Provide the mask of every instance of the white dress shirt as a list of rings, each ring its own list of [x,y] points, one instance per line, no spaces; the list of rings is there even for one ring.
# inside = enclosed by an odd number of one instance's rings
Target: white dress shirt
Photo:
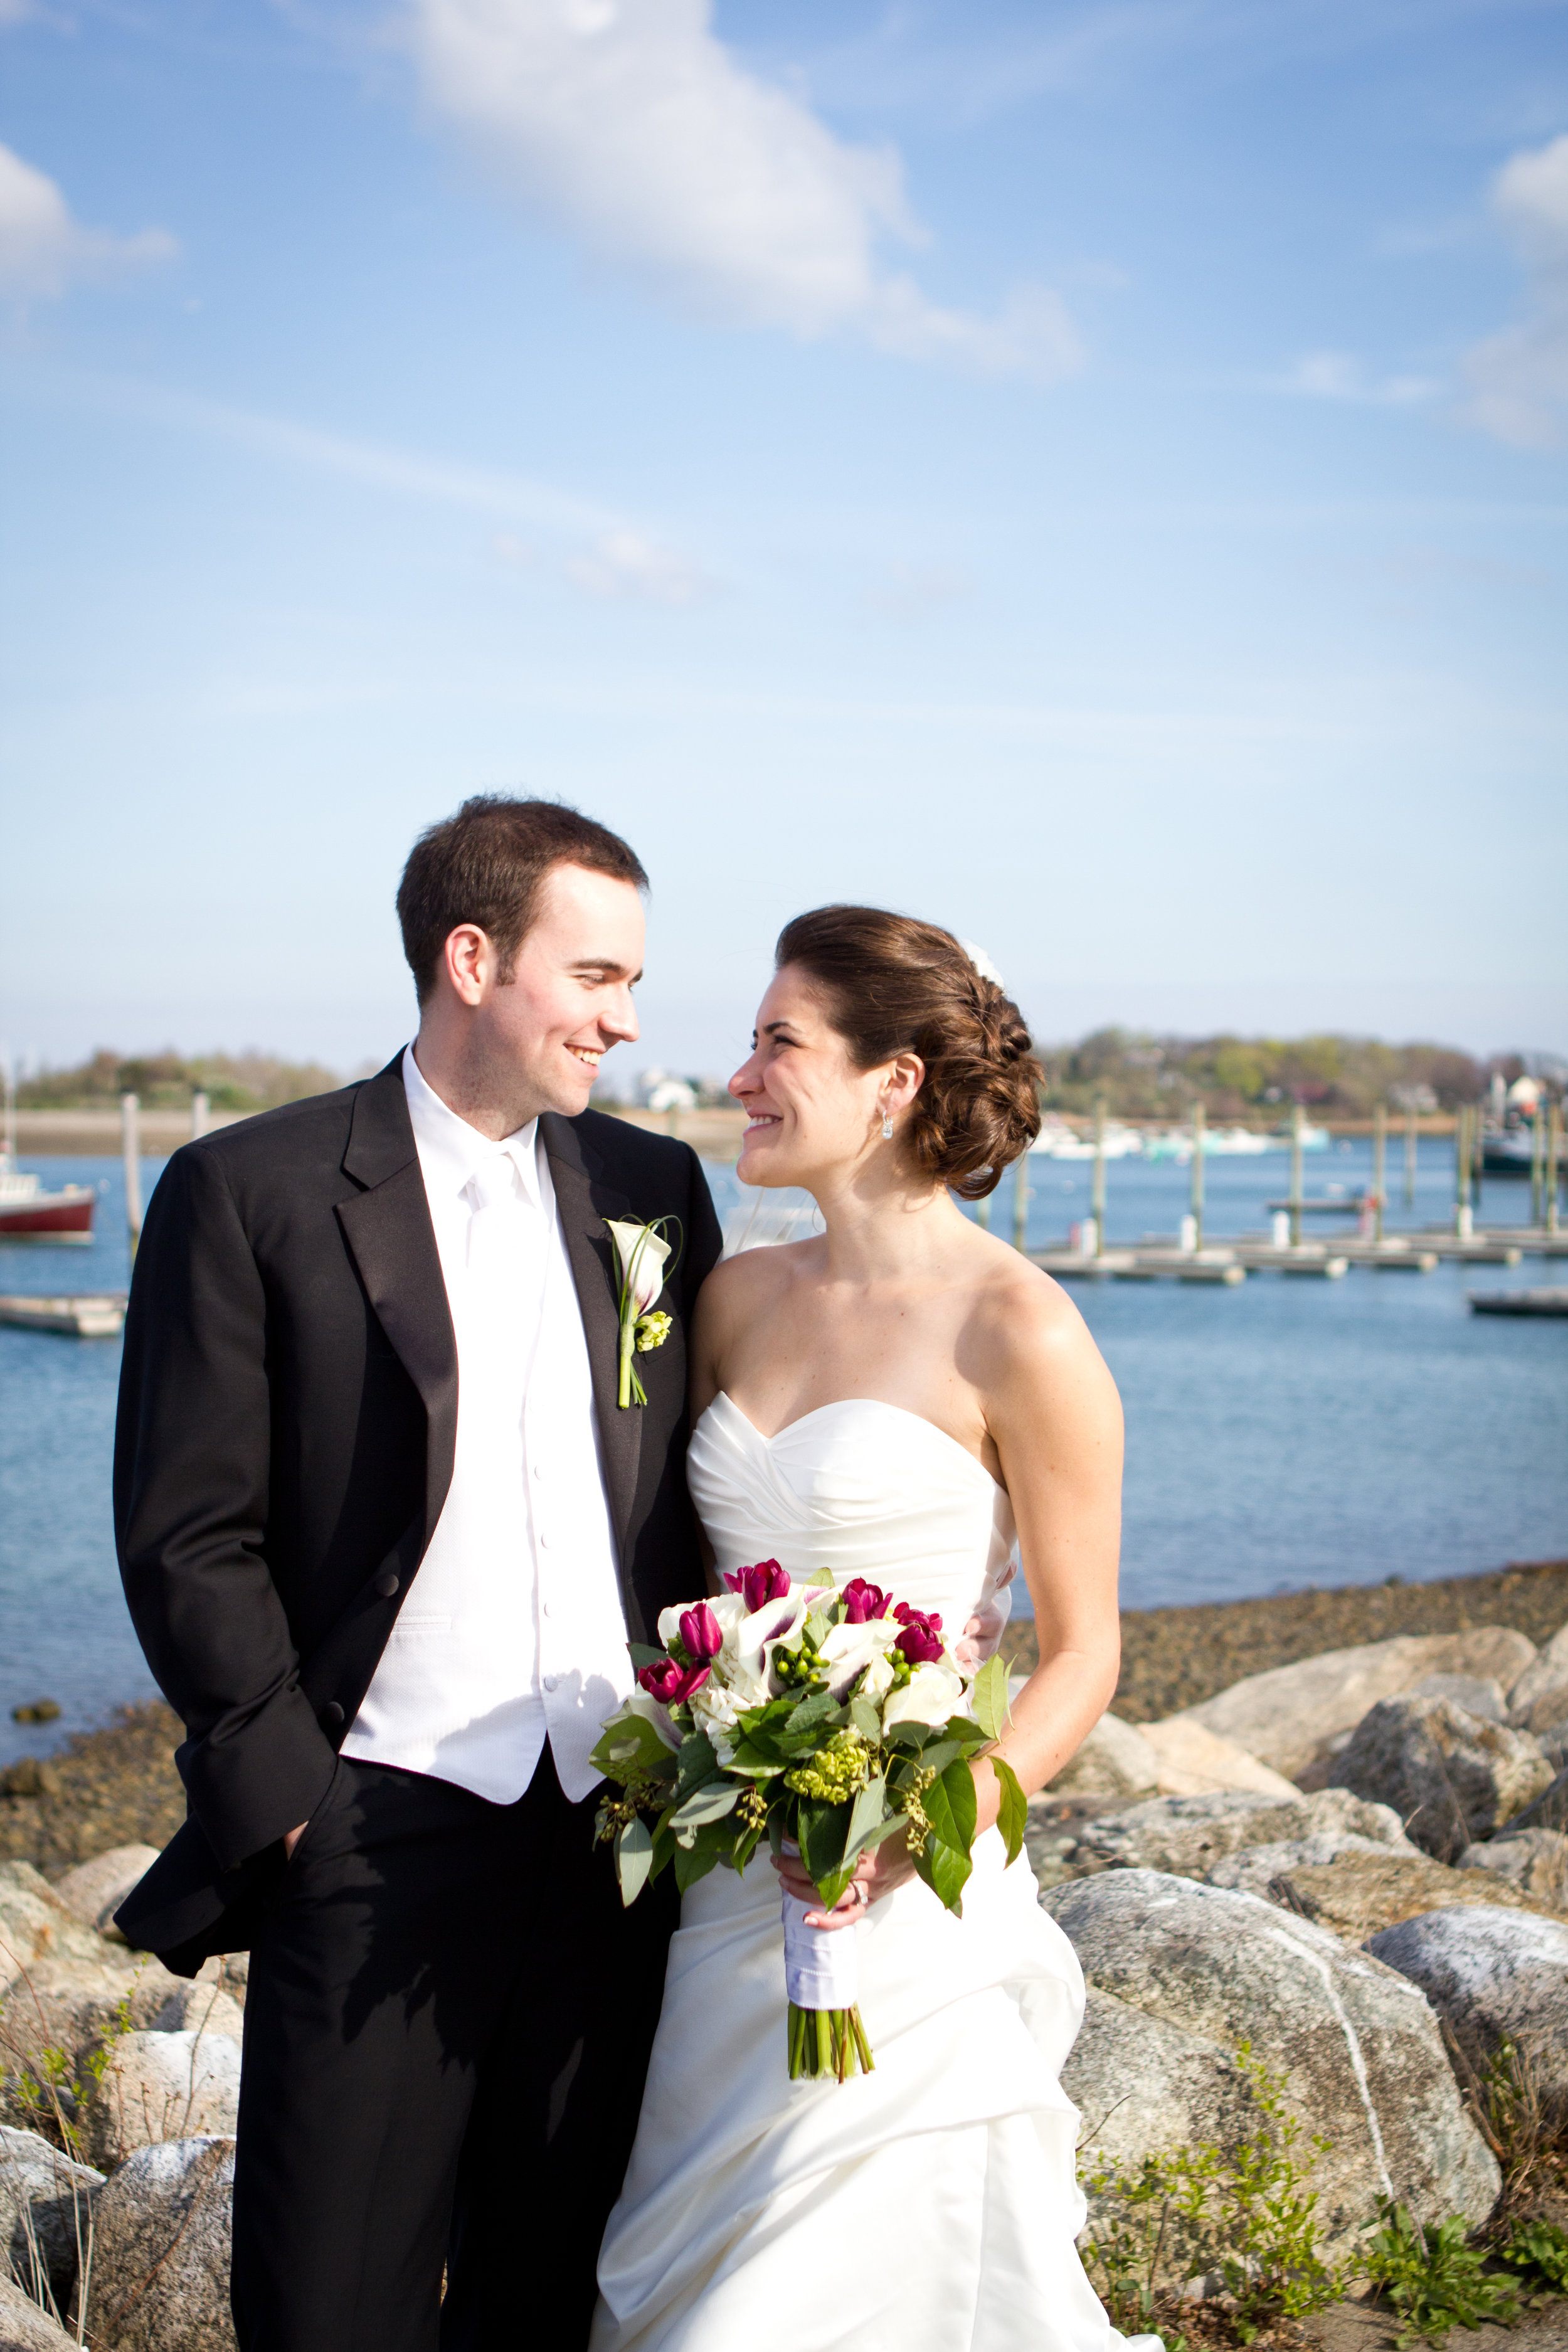
[[[535,1120],[498,1144],[467,1125],[430,1088],[408,1047],[402,1061],[406,1095],[458,1346],[458,1408],[453,1478],[440,1518],[342,1750],[345,1754],[447,1780],[497,1803],[514,1802],[528,1787],[548,1736],[561,1787],[574,1801],[588,1794],[599,1778],[587,1759],[606,1717],[633,1687],[585,1336],[548,1166]]]

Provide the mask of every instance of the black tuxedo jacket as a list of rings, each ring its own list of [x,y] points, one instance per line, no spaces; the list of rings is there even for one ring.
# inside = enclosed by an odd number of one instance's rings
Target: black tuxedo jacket
[[[245,1948],[280,1864],[282,1835],[316,1808],[438,1520],[452,1476],[458,1403],[456,1344],[398,1058],[371,1081],[265,1114],[180,1150],[153,1192],[136,1262],[126,1323],[114,1465],[116,1538],[130,1611],[155,1677],[188,1730],[176,1759],[187,1792],[188,1821],[117,1915],[129,1941],[189,1973],[210,1953]],[[703,1590],[695,1520],[685,1486],[687,1318],[721,1244],[700,1163],[688,1147],[591,1111],[540,1119],[586,1334],[626,1620],[633,1640],[647,1640],[661,1608]],[[638,1358],[647,1405],[616,1407],[617,1280],[605,1218],[679,1218],[686,1245],[660,1304],[675,1317],[665,1346]]]

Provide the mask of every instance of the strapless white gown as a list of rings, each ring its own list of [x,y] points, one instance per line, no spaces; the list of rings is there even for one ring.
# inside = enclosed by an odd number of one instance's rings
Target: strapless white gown
[[[1073,2246],[1085,2212],[1073,2162],[1078,2117],[1058,2078],[1082,2021],[1084,1984],[1071,1945],[1039,1904],[1026,1859],[1007,1869],[998,1833],[980,1840],[960,1921],[918,1880],[879,1901],[858,1927],[860,2004],[876,2068],[844,2084],[788,2081],[780,1885],[764,1850],[742,1875],[718,1868],[688,1892],[669,1953],[664,2000],[635,2150],[602,2246],[593,2352],[1104,2352],[1128,2343],[1106,2320]],[[845,1401],[819,1409],[766,1440],[722,1393],[698,1423],[688,1456],[690,1488],[721,1570],[775,1557],[797,1581],[866,1576],[921,1610],[939,1612],[952,1634],[1005,1577],[1016,1535],[1007,1496],[960,1444],[922,1418],[879,1402]]]

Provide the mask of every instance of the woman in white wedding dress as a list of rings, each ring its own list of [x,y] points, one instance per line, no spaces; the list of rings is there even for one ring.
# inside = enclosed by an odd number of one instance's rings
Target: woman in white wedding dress
[[[751,1115],[738,1171],[743,1181],[808,1188],[826,1221],[820,1236],[731,1258],[709,1279],[695,1318],[689,1483],[719,1571],[775,1558],[797,1582],[866,1578],[957,1631],[1006,1578],[1016,1538],[1035,1609],[1040,1655],[1001,1745],[1027,1791],[1053,1777],[1108,1704],[1116,1684],[1121,1425],[1116,1391],[1079,1317],[1055,1284],[961,1213],[951,1193],[980,1198],[1037,1131],[1037,1069],[1017,1007],[946,931],[873,909],[833,907],[786,927],[751,1057],[731,1085]],[[798,1863],[714,1871],[685,1895],[633,2159],[602,2246],[593,2352],[1101,2352],[1121,2346],[1086,2280],[1073,2243],[1084,2214],[1073,2158],[1079,2117],[1058,2081],[1083,2015],[1083,1979],[1069,1943],[1039,1905],[1026,1858],[1005,1868],[994,1774],[974,1767],[982,1827],[960,1919],[944,1910],[894,1838],[868,1856],[824,1931],[858,1937],[859,2001],[876,2069],[845,2082],[787,2079],[780,1888],[816,1900]]]

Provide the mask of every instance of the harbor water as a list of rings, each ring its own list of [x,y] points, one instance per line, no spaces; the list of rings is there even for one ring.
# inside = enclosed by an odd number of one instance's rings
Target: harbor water
[[[1128,1430],[1122,1597],[1127,1607],[1227,1599],[1303,1587],[1445,1576],[1568,1553],[1568,1324],[1472,1316],[1465,1294],[1561,1280],[1561,1266],[1527,1259],[1516,1268],[1442,1264],[1427,1276],[1353,1268],[1338,1282],[1254,1275],[1236,1288],[1094,1281],[1072,1291],[1122,1391]],[[124,1612],[114,1561],[109,1483],[120,1344],[0,1328],[0,1760],[47,1748],[154,1688]],[[49,1184],[91,1182],[101,1189],[97,1234],[90,1248],[0,1245],[0,1292],[123,1290],[129,1278],[119,1161],[26,1157]],[[1108,1242],[1176,1234],[1190,1177],[1180,1165],[1124,1159],[1108,1167]],[[1207,1237],[1268,1229],[1267,1202],[1286,1192],[1286,1154],[1208,1163]],[[1089,1208],[1090,1165],[1034,1157],[1029,1163],[1028,1243],[1059,1244]],[[1388,1154],[1393,1229],[1442,1222],[1451,1212],[1452,1162],[1447,1145],[1424,1142],[1415,1208],[1403,1210],[1398,1139]],[[1359,1192],[1370,1179],[1370,1146],[1357,1143],[1308,1155],[1307,1193]],[[1530,1188],[1516,1180],[1487,1181],[1480,1213],[1489,1226],[1525,1219]],[[718,1165],[708,1170],[721,1216],[742,1227],[758,1200]],[[37,1727],[12,1724],[11,1707],[44,1696],[61,1704],[59,1722]],[[1012,1234],[1012,1175],[993,1203],[994,1231]],[[1304,1229],[1315,1240],[1352,1228],[1315,1215]],[[162,1162],[145,1161],[142,1190],[150,1193]]]

